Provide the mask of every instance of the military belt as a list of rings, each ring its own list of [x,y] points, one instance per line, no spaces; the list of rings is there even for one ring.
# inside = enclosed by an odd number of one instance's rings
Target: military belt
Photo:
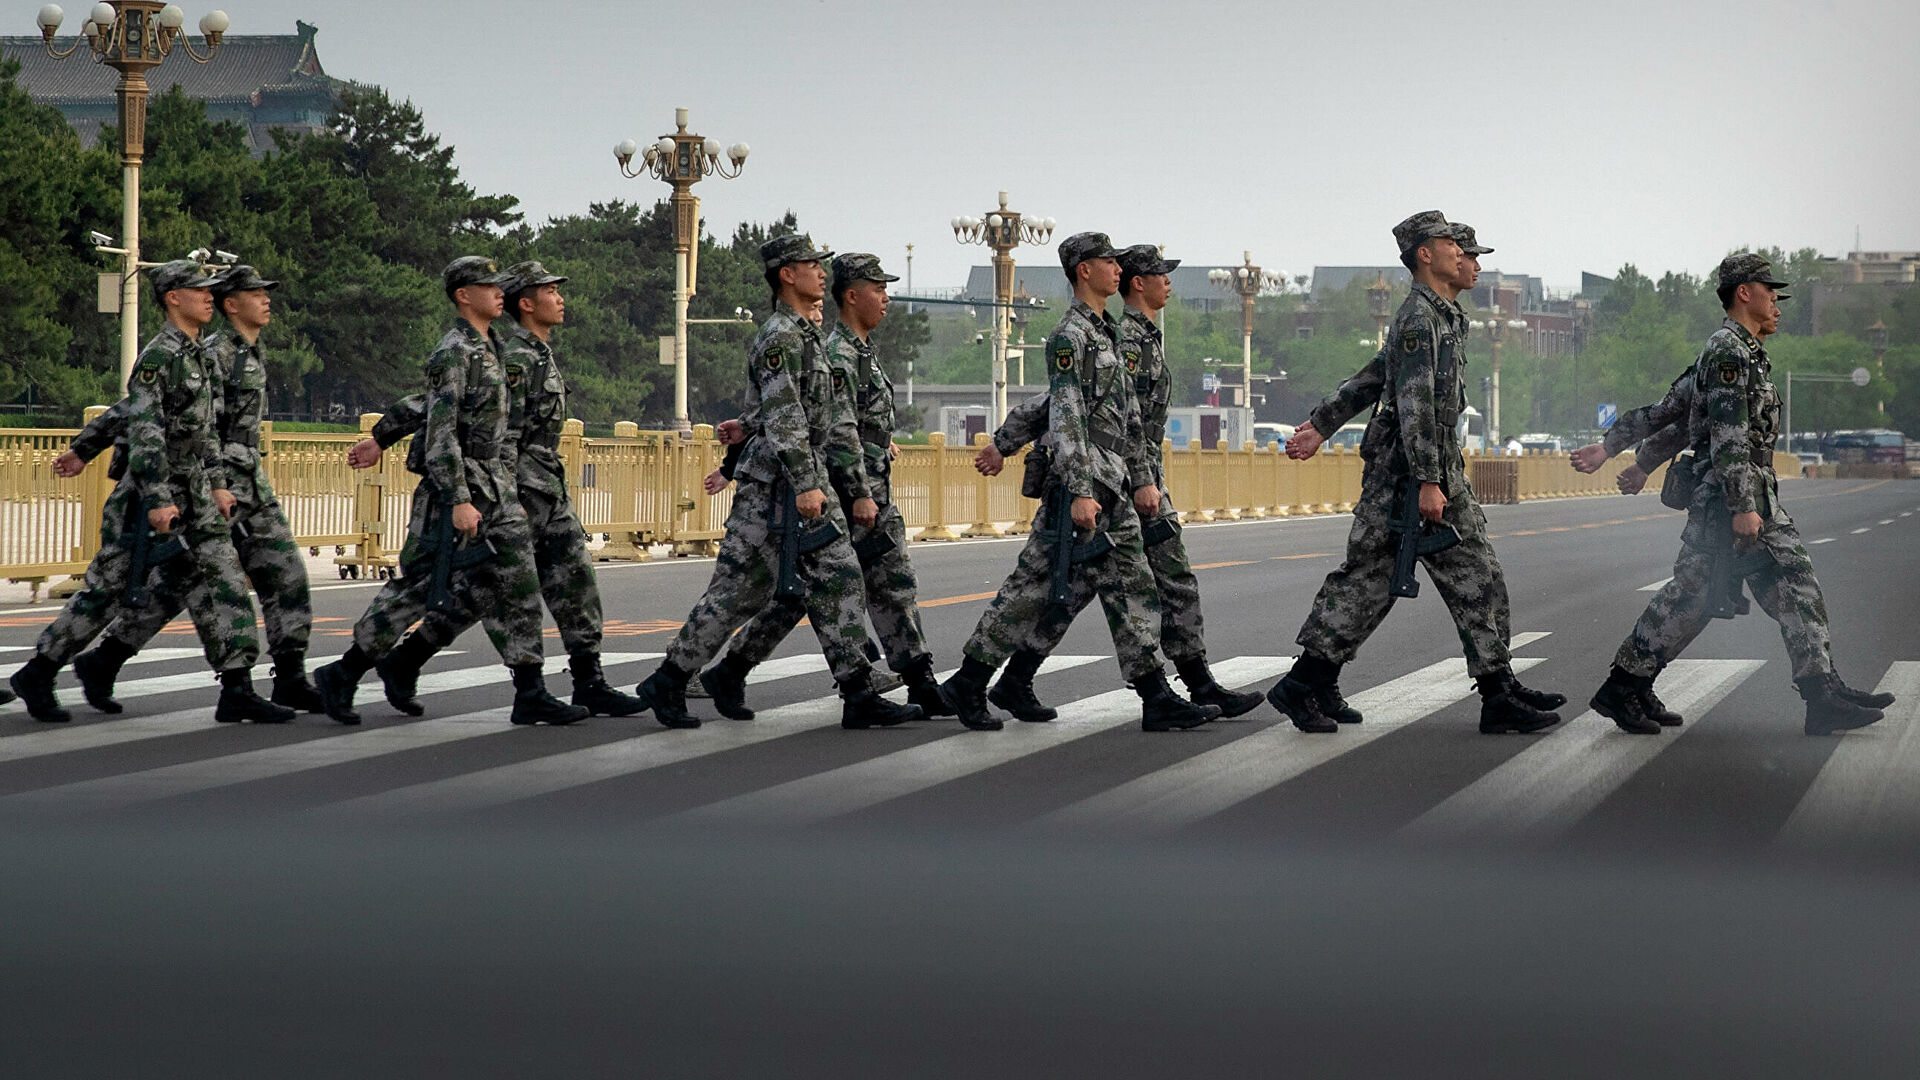
[[[1097,432],[1090,435],[1089,440],[1093,445],[1100,447],[1123,457],[1127,455],[1127,442],[1119,436],[1101,432]]]
[[[470,433],[461,439],[462,456],[477,460],[492,460],[500,457],[500,444],[491,434],[483,435]]]

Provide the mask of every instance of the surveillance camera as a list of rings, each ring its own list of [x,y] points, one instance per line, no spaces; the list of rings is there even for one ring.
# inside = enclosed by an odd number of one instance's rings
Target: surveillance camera
[[[207,249],[203,247],[194,249],[188,253],[188,258],[198,262],[206,262],[211,256],[211,252]]]
[[[239,256],[233,253],[222,250],[216,250],[213,254],[213,260],[228,265],[232,265],[238,262]]]
[[[985,342],[985,335],[981,332],[977,332],[974,339],[974,343],[978,344]]]
[[[96,246],[107,246],[113,244],[113,238],[103,233],[96,231],[90,231],[89,234],[90,241]]]

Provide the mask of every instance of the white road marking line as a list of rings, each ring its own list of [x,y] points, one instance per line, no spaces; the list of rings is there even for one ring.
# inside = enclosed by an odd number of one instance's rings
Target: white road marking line
[[[1850,840],[1911,838],[1920,833],[1920,662],[1894,662],[1878,685],[1878,691],[1895,693],[1897,700],[1877,724],[1838,736],[1837,746],[1783,828],[1778,840],[1786,846],[1816,848]]]
[[[1854,535],[1865,533],[1870,531],[1870,527],[1861,527],[1850,531]]]
[[[804,824],[848,814],[990,769],[1100,732],[1139,722],[1139,699],[1131,689],[1119,689],[1060,705],[1058,718],[1050,723],[1027,724],[1012,720],[1003,732],[962,732],[936,742],[909,748],[676,814],[676,820],[692,823],[737,822]],[[1215,678],[1223,686],[1247,685],[1286,671],[1293,658],[1238,656],[1214,665]]]
[[[117,682],[113,695],[116,700],[125,700],[184,691],[218,689],[218,675],[210,669],[198,669],[190,672]],[[204,656],[204,651],[198,648],[147,649],[127,661],[129,665]],[[62,704],[70,707],[90,710],[75,684],[58,688],[64,696]],[[330,662],[338,656],[309,658],[314,666]],[[461,655],[464,650],[446,650],[438,656]]]
[[[1518,649],[1539,641],[1551,635],[1552,632],[1524,632],[1513,635],[1509,643],[1509,649]]]
[[[1169,833],[1213,816],[1468,697],[1475,692],[1463,659],[1455,658],[1430,665],[1353,695],[1348,702],[1366,715],[1361,725],[1346,725],[1336,734],[1304,734],[1285,721],[1060,809],[1035,821],[1035,826],[1110,829],[1131,833]],[[1516,674],[1545,661],[1537,658],[1514,658]]]
[[[1621,732],[1613,722],[1591,709],[1460,790],[1402,829],[1401,834],[1428,840],[1554,835],[1583,818],[1645,765],[1698,724],[1697,720],[1765,664],[1757,660],[1678,660],[1661,675],[1655,687],[1670,708],[1690,718],[1688,725],[1652,737]]]
[[[1894,519],[1886,519],[1878,522],[1878,524],[1883,526],[1890,525],[1894,523]]]
[[[106,721],[80,726],[42,725],[22,733],[0,738],[0,763],[220,728],[237,731],[237,725],[217,725],[212,716],[214,707],[210,704],[163,714]],[[462,671],[427,673],[420,677],[418,691],[424,695],[469,687],[509,681],[510,673],[502,666],[494,665]],[[659,658],[663,653],[611,653],[601,656],[605,666]],[[366,696],[366,685],[362,683],[361,707],[387,708],[376,681],[372,700]],[[550,675],[567,671],[568,657],[547,657],[544,670]],[[333,724],[322,716],[304,714],[295,720]],[[357,730],[341,727],[343,733]]]
[[[745,679],[746,684],[751,685],[828,670],[828,663],[824,655],[816,652],[765,661],[754,668]]]
[[[1645,592],[1657,592],[1674,579],[1670,576],[1640,588],[1635,591]]]
[[[648,715],[637,718],[646,725],[645,735],[376,793],[317,808],[314,813],[330,816],[378,816],[421,812],[454,813],[496,806],[703,757],[837,724],[842,710],[839,697],[832,695],[760,712],[752,722],[709,720],[696,730],[661,730]],[[1058,655],[1047,658],[1040,671],[1047,674],[1109,659],[1103,655]],[[893,700],[904,700],[904,689],[889,693]],[[929,724],[955,723],[942,718]],[[953,673],[948,670],[937,677],[944,679]]]
[[[1834,538],[1822,538],[1811,541],[1810,543],[1814,545],[1825,544],[1834,542]]]
[[[1901,512],[1898,516],[1901,518],[1906,518],[1912,516],[1912,512]]]

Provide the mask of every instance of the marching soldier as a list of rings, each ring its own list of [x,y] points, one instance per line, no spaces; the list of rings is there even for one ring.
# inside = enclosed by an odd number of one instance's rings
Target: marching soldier
[[[884,272],[876,255],[850,252],[832,259],[832,290],[839,318],[824,347],[837,426],[853,424],[868,494],[860,496],[849,490],[836,491],[852,527],[851,542],[863,572],[867,612],[886,651],[889,667],[904,678],[910,702],[929,716],[951,715],[939,695],[916,604],[917,583],[908,556],[904,518],[892,500],[889,479],[893,454],[894,404],[891,380],[876,356],[870,336],[885,316],[888,305],[887,285],[899,278]],[[752,668],[767,659],[807,612],[799,599],[778,599],[750,620],[731,643],[725,657],[699,677],[721,715],[746,721],[754,716],[745,703],[745,678]]]
[[[123,602],[136,609],[158,602],[158,597],[185,598],[210,665],[218,672],[222,688],[215,716],[218,722],[286,722],[295,712],[261,699],[251,687],[251,669],[259,654],[255,617],[227,520],[236,507],[216,426],[218,375],[200,334],[213,315],[212,276],[194,260],[174,260],[150,271],[156,303],[166,314],[166,324],[142,351],[128,386],[126,414],[127,464],[103,510],[101,549],[87,569],[85,585],[39,638],[35,656],[9,680],[36,719],[55,723],[71,719],[53,690],[56,673],[106,627]],[[177,533],[184,535],[185,551],[170,553]],[[149,574],[149,555],[160,563]]]
[[[1146,448],[1131,374],[1120,356],[1121,333],[1103,307],[1120,285],[1119,253],[1103,233],[1079,233],[1058,246],[1063,268],[1074,287],[1075,299],[1048,344],[1049,396],[1046,444],[1051,458],[1043,504],[1017,565],[983,615],[967,645],[960,670],[940,689],[968,728],[994,731],[1004,726],[987,708],[987,683],[999,664],[1024,646],[1050,604],[1058,545],[1078,545],[1080,532],[1105,533],[1112,549],[1069,566],[1067,611],[1083,608],[1097,591],[1104,608],[1123,673],[1143,701],[1143,728],[1155,731],[1199,726],[1221,715],[1218,706],[1194,704],[1173,694],[1155,653],[1161,603],[1143,545],[1140,518],[1160,513],[1161,491]]]
[[[1454,527],[1460,543],[1420,558],[1458,626],[1468,666],[1483,699],[1480,730],[1485,733],[1538,731],[1560,722],[1556,709],[1566,698],[1526,688],[1512,674],[1509,652],[1504,576],[1485,534],[1484,518],[1466,483],[1456,424],[1465,403],[1464,344],[1468,323],[1455,298],[1470,275],[1454,228],[1437,210],[1413,215],[1394,228],[1402,259],[1416,279],[1389,332],[1378,407],[1362,445],[1366,463],[1344,563],[1328,576],[1296,641],[1304,651],[1290,672],[1268,692],[1268,700],[1304,732],[1336,732],[1340,720],[1359,716],[1337,696],[1337,675],[1384,618],[1395,599],[1388,588],[1400,536],[1391,526],[1410,485],[1416,490],[1421,520]]]
[[[569,279],[550,273],[536,260],[509,267],[502,286],[510,322],[503,340],[502,359],[510,401],[506,451],[517,475],[518,497],[529,523],[540,590],[568,654],[574,689],[572,703],[597,715],[627,716],[643,709],[641,701],[610,686],[601,668],[602,605],[586,534],[571,503],[559,444],[567,414],[565,381],[551,347],[552,332],[565,318],[565,301],[558,287]],[[376,665],[390,703],[413,716],[423,713],[414,691],[424,663],[472,624],[449,613],[434,611]],[[420,429],[425,419],[426,398],[415,394],[394,405],[374,427],[373,433],[350,450],[350,463],[359,469],[377,465],[383,450]],[[477,612],[491,630],[498,621],[491,609]]]
[[[1651,697],[1653,679],[1707,626],[1716,600],[1734,606],[1744,586],[1778,624],[1792,663],[1794,682],[1806,705],[1803,729],[1807,735],[1825,735],[1872,724],[1895,698],[1849,688],[1833,669],[1827,611],[1808,553],[1780,502],[1771,456],[1779,433],[1780,399],[1771,380],[1764,339],[1776,331],[1786,282],[1775,277],[1769,260],[1753,253],[1726,257],[1717,269],[1717,290],[1727,317],[1705,345],[1690,375],[1647,413],[1652,423],[1684,407],[1696,483],[1673,577],[1652,599],[1617,654],[1609,675],[1590,705],[1629,733],[1656,734],[1680,720]],[[1583,464],[1594,456],[1589,447],[1581,452]]]
[[[254,267],[241,264],[215,277],[211,295],[231,328],[208,335],[204,351],[219,394],[216,409],[216,425],[228,486],[236,501],[230,527],[243,571],[259,597],[273,668],[272,702],[301,711],[322,712],[322,703],[304,671],[312,620],[308,575],[291,527],[272,489],[259,452],[261,423],[267,413],[266,374],[258,338],[271,319],[270,293],[280,282],[261,278]],[[123,608],[96,647],[74,658],[73,666],[88,702],[105,713],[120,713],[123,707],[113,699],[113,687],[122,666],[181,612],[188,600],[168,593],[143,610]],[[128,399],[123,399],[77,435],[55,470],[75,472],[125,435]]]
[[[818,327],[804,313],[825,299],[826,277],[822,264],[832,253],[814,249],[805,235],[772,238],[760,247],[765,275],[777,305],[752,344],[741,424],[748,438],[736,465],[737,488],[710,584],[672,642],[664,662],[635,691],[660,722],[668,727],[697,727],[701,721],[686,711],[685,692],[689,679],[719,651],[733,631],[774,600],[782,577],[804,594],[806,611],[843,698],[842,724],[848,728],[886,726],[923,718],[919,706],[894,704],[873,691],[873,670],[864,653],[862,570],[850,542],[839,498],[828,499],[827,488],[855,503],[872,498],[853,424],[840,421],[825,344]]]
[[[1163,259],[1154,245],[1136,245],[1120,253],[1121,294],[1125,302],[1120,349],[1141,412],[1143,449],[1160,495],[1158,510],[1144,519],[1143,540],[1161,602],[1161,645],[1187,687],[1193,703],[1218,707],[1223,717],[1239,716],[1256,708],[1263,698],[1258,691],[1235,692],[1218,685],[1207,663],[1198,584],[1187,555],[1177,513],[1166,486],[1162,449],[1172,388],[1161,331],[1156,320],[1171,296],[1170,274],[1180,261]],[[987,697],[1022,721],[1049,721],[1058,714],[1038,699],[1032,681],[1045,657],[1056,648],[1081,607],[1069,611],[1051,610],[1036,627],[1030,643],[1013,654]],[[1017,407],[977,456],[976,467],[989,476],[1001,471],[1003,459],[1035,439],[1047,423],[1048,398],[1043,394]]]
[[[568,724],[587,716],[587,709],[559,702],[544,686],[539,583],[533,560],[534,543],[518,491],[513,452],[507,444],[509,396],[498,340],[490,325],[503,309],[502,276],[491,259],[464,255],[443,270],[443,288],[459,314],[426,365],[426,413],[422,433],[413,443],[407,467],[420,475],[407,538],[400,555],[403,577],[388,580],[354,627],[354,643],[340,659],[314,672],[328,714],[343,725],[360,723],[352,704],[358,679],[393,650],[408,627],[434,609],[451,613],[465,625],[488,613],[488,636],[511,672],[515,691],[511,720],[514,724]]]

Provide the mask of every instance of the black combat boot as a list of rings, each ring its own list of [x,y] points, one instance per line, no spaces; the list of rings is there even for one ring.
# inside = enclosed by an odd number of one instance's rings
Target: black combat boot
[[[136,655],[139,650],[108,634],[92,649],[74,658],[73,668],[80,681],[84,696],[91,706],[103,713],[120,714],[124,706],[112,697],[118,674],[126,661]]]
[[[1503,671],[1477,678],[1476,683],[1482,698],[1482,709],[1479,728],[1482,734],[1531,733],[1547,729],[1559,723],[1561,719],[1557,713],[1537,708],[1523,700],[1513,692],[1514,681],[1510,671]]]
[[[1301,655],[1287,674],[1265,694],[1268,702],[1288,717],[1300,731],[1310,733],[1332,733],[1338,730],[1339,719],[1325,711],[1329,693],[1344,707],[1344,699],[1338,699],[1337,682],[1339,666],[1310,652]]]
[[[240,668],[219,672],[222,689],[216,708],[215,721],[222,723],[234,723],[248,721],[258,724],[277,724],[289,722],[296,714],[295,710],[275,704],[259,696],[252,687],[250,668]]]
[[[876,673],[871,673],[861,686],[842,686],[843,705],[842,724],[844,729],[855,730],[892,726],[906,722],[924,719],[924,713],[918,706],[910,704],[898,704],[883,697],[872,688]]]
[[[940,697],[968,729],[982,731],[997,731],[1003,728],[1003,722],[990,713],[987,702],[987,685],[993,674],[992,668],[972,657],[963,657],[962,666],[939,688]]]
[[[1176,662],[1176,670],[1189,691],[1189,696],[1194,704],[1219,708],[1221,718],[1237,717],[1249,712],[1258,706],[1263,696],[1257,691],[1236,692],[1222,687],[1213,676],[1205,658],[1202,656]]]
[[[1840,692],[1845,685],[1832,672],[1795,679],[1795,684],[1807,706],[1804,727],[1805,734],[1812,736],[1828,735],[1869,725],[1883,718],[1883,713],[1877,709],[1866,708],[1849,700]]]
[[[1863,691],[1847,686],[1835,670],[1832,674],[1834,692],[1842,699],[1852,704],[1863,708],[1884,710],[1896,702],[1896,697],[1892,693]],[[77,658],[74,666],[79,667]]]
[[[869,636],[866,641],[863,650],[873,670],[870,680],[873,691],[878,694],[884,694],[905,685],[905,681],[900,675],[880,666],[884,655],[878,644]]]
[[[1568,700],[1564,694],[1542,691],[1530,688],[1521,683],[1516,677],[1508,675],[1508,692],[1524,703],[1538,710],[1553,711],[1567,704]]]
[[[1678,727],[1683,725],[1683,717],[1667,707],[1654,690],[1652,680],[1647,680],[1640,695],[1646,714],[1656,721],[1661,727]]]
[[[1034,691],[1032,681],[1045,658],[1042,654],[1028,650],[1014,652],[987,695],[987,700],[1012,714],[1015,718],[1024,722],[1049,722],[1057,717],[1057,711],[1040,701]]]
[[[699,675],[698,681],[712,700],[716,711],[726,718],[741,721],[752,721],[756,715],[745,701],[745,680],[752,667],[730,651],[727,655]]]
[[[9,686],[25,704],[30,715],[38,721],[53,723],[70,721],[72,715],[59,704],[55,688],[58,666],[43,656],[37,654],[9,678]]]
[[[355,644],[337,660],[314,670],[313,680],[321,696],[324,710],[335,721],[349,726],[361,723],[360,715],[352,708],[358,680],[375,665],[373,659]]]
[[[537,662],[511,666],[513,682],[516,691],[510,718],[511,723],[517,725],[533,725],[543,723],[554,726],[571,724],[588,717],[590,713],[586,708],[562,702],[549,692],[544,681],[543,664]]]
[[[420,716],[424,714],[424,707],[417,697],[417,683],[422,667],[442,647],[417,629],[404,637],[399,644],[377,662],[375,668],[382,681],[385,696],[391,706],[408,716]]]
[[[582,653],[569,656],[569,661],[573,684],[572,704],[588,709],[590,715],[629,716],[644,710],[646,706],[639,698],[617,690],[606,681],[598,653]]]
[[[668,728],[699,728],[701,720],[688,714],[684,689],[690,680],[690,673],[682,671],[663,661],[659,668],[636,688],[635,694],[643,702],[643,707],[652,711],[657,721]]]
[[[271,699],[273,703],[291,708],[301,712],[316,713],[324,712],[324,703],[318,691],[309,680],[305,671],[305,656],[303,651],[289,650],[273,654]]]
[[[1197,727],[1221,716],[1218,706],[1197,704],[1180,697],[1172,691],[1163,673],[1157,671],[1133,682],[1133,687],[1143,702],[1142,727],[1144,731],[1159,732]]]
[[[1663,725],[1648,705],[1647,699],[1652,693],[1652,678],[1633,675],[1616,666],[1609,671],[1609,676],[1590,701],[1590,708],[1611,719],[1624,731],[1636,734],[1660,734]]]
[[[908,688],[908,703],[919,707],[926,718],[949,717],[956,715],[940,695],[939,686],[933,675],[933,661],[931,655],[922,655],[912,662],[902,673]]]

